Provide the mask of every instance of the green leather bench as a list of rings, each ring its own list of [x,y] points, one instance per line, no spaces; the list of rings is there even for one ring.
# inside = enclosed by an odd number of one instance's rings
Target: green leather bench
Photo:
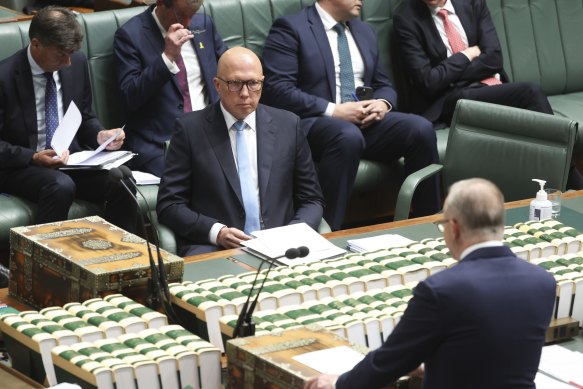
[[[540,82],[557,113],[575,120],[583,119],[583,54],[579,48],[580,28],[583,24],[583,6],[580,0],[487,0],[503,47],[505,66],[511,80]],[[143,7],[78,15],[86,36],[82,49],[88,55],[94,98],[94,107],[97,115],[107,128],[124,124],[124,115],[118,94],[112,54],[112,43],[115,30],[133,16],[143,11]],[[205,0],[206,10],[214,19],[219,32],[229,46],[243,45],[261,55],[264,40],[274,19],[283,14],[294,12],[307,5],[312,4],[315,0]],[[361,18],[371,24],[378,34],[380,51],[387,64],[399,93],[405,95],[403,79],[391,61],[395,44],[391,41],[392,17],[404,0],[368,0],[363,3]],[[374,190],[383,184],[393,186],[396,192],[403,178],[402,163],[387,165],[363,160],[359,167],[354,190],[355,194]],[[8,228],[30,223],[34,207],[14,197],[0,196],[0,250],[8,246]],[[28,44],[28,22],[0,24],[0,60]],[[448,129],[438,130],[438,151],[443,162],[447,141]],[[153,208],[157,187],[144,188]],[[76,203],[80,214],[96,211],[86,204]],[[576,150],[583,150],[581,136],[577,143]]]

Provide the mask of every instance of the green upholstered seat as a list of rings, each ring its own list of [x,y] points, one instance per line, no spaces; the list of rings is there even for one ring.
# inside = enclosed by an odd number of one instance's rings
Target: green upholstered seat
[[[417,183],[428,177],[441,171],[444,188],[449,188],[454,182],[471,177],[482,177],[492,181],[502,190],[506,201],[511,201],[533,197],[539,187],[530,180],[537,178],[546,180],[549,187],[565,190],[577,128],[577,123],[569,119],[520,109],[461,99],[457,104],[450,130],[446,156],[443,165],[432,165],[415,173],[406,179],[399,194],[395,219],[404,219],[408,216],[412,195]]]

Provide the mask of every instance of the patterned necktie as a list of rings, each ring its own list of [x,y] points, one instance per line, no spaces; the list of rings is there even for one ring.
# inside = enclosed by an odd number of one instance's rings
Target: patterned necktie
[[[233,126],[236,131],[236,139],[237,163],[243,201],[246,217],[245,222],[244,233],[249,234],[260,229],[259,212],[259,198],[253,178],[253,171],[245,137],[244,132],[246,125],[245,121],[237,121]]]
[[[353,101],[352,95],[355,89],[354,76],[352,65],[351,56],[347,38],[345,31],[346,28],[344,24],[338,23],[332,28],[337,32],[338,36],[337,41],[338,45],[339,61],[340,72],[339,77],[340,81],[341,103]]]
[[[192,108],[190,94],[188,84],[186,67],[185,66],[182,56],[178,55],[175,60],[175,62],[180,70],[176,75],[177,82],[181,93],[183,98],[183,112],[191,112]]]
[[[448,11],[444,9],[438,10],[438,15],[442,18],[444,25],[445,32],[447,37],[453,54],[457,53],[466,49],[467,47],[462,38],[460,33],[453,23],[451,23],[448,17]],[[490,86],[493,85],[498,85],[502,83],[496,77],[489,77],[479,82]]]
[[[45,94],[45,119],[46,141],[45,149],[51,149],[51,142],[56,129],[59,124],[57,97],[56,85],[52,71],[44,73],[46,79]]]

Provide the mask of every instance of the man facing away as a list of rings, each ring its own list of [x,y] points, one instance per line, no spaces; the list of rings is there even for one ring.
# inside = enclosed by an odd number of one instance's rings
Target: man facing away
[[[210,103],[219,100],[212,81],[217,69],[217,61],[226,48],[218,34],[211,18],[205,14],[196,14],[204,0],[157,0],[155,5],[151,6],[118,29],[114,41],[114,52],[117,63],[117,76],[127,116],[128,148],[138,154],[132,162],[132,168],[161,176],[164,166],[163,146],[165,142],[171,138],[175,120],[185,112],[202,109]]]
[[[412,88],[411,109],[434,123],[436,127],[442,127],[450,124],[458,99],[468,99],[515,107],[550,114],[554,114],[549,102],[539,85],[527,82],[508,82],[508,78],[503,68],[502,52],[496,31],[485,0],[407,0],[403,7],[394,17],[394,27],[398,42],[402,61]],[[567,187],[573,189],[583,189],[583,178],[572,163]]]
[[[260,61],[254,53],[242,47],[229,49],[220,59],[214,85],[221,100],[202,110],[186,114],[177,121],[177,130],[171,141],[159,190],[157,209],[159,220],[178,234],[179,254],[184,256],[226,248],[239,247],[241,241],[248,240],[253,231],[295,223],[304,222],[316,229],[322,219],[323,201],[309,147],[301,128],[299,118],[292,113],[259,104],[264,77]]]
[[[118,150],[122,145],[126,134],[119,129],[105,130],[92,112],[92,94],[86,56],[79,50],[83,37],[83,32],[73,13],[67,9],[49,6],[38,11],[32,20],[29,29],[30,44],[0,63],[0,192],[17,195],[37,203],[36,224],[66,220],[70,206],[75,197],[96,202],[106,202],[104,217],[112,223],[134,233],[137,206],[118,180],[110,176],[108,171],[58,170],[68,163],[69,152],[76,152],[88,147],[96,148],[119,130],[117,137],[107,146],[107,150]],[[82,115],[81,124],[68,150],[59,155],[51,148],[51,140],[58,125],[71,102],[76,104]]]
[[[378,51],[376,35],[370,26],[357,19],[363,4],[361,0],[318,0],[314,6],[310,6],[295,14],[280,18],[274,23],[266,40],[263,57],[266,73],[265,101],[274,106],[292,111],[300,116],[302,128],[305,132],[315,159],[318,163],[318,175],[326,203],[325,219],[334,231],[341,228],[361,157],[378,161],[395,161],[404,156],[406,174],[411,173],[438,161],[435,131],[428,121],[415,115],[396,112],[397,95],[390,83]],[[414,216],[436,213],[440,208],[437,177],[423,183],[413,202]],[[365,86],[372,89],[372,96],[367,101],[355,101],[355,88]]]
[[[443,218],[435,223],[443,235],[452,255],[459,263],[420,282],[413,291],[414,295],[397,326],[380,348],[371,352],[350,371],[339,376],[323,375],[314,378],[306,384],[305,389],[325,389],[334,387],[338,389],[381,388],[424,363],[424,388],[475,389],[535,388],[534,379],[537,371],[546,330],[551,320],[555,297],[556,284],[552,275],[542,268],[529,263],[515,256],[510,249],[502,244],[504,225],[504,203],[502,194],[495,185],[485,179],[470,179],[454,183],[445,201]]]

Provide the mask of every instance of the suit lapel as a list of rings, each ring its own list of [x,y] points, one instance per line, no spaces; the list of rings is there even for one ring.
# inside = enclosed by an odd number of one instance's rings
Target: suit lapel
[[[195,34],[191,42],[195,50],[198,61],[201,74],[204,81],[204,85],[210,102],[214,102],[218,100],[218,95],[215,89],[212,81],[216,71],[216,57],[214,43],[214,38],[212,30],[208,30],[199,34]],[[190,26],[191,30],[205,30],[210,27],[210,22],[205,26],[205,22],[206,15],[195,14],[192,19]]]
[[[462,25],[467,37],[468,41],[468,45],[471,46],[478,40],[474,33],[475,29],[474,21],[471,14],[470,8],[465,5],[467,5],[465,1],[452,0],[456,13]]]
[[[31,148],[36,150],[38,142],[38,136],[37,115],[35,101],[34,88],[32,78],[32,74],[28,60],[27,54],[27,50],[23,48],[22,54],[19,58],[20,65],[17,68],[17,70],[14,75],[14,83],[17,97],[24,116],[25,129],[30,147]]]
[[[361,32],[362,25],[357,22],[347,22],[350,29],[350,32],[359,50],[361,56],[364,63],[365,69],[364,75],[365,85],[369,84],[372,77],[372,73],[369,67],[370,64],[375,64],[376,62],[372,56],[369,47],[368,43]]]
[[[308,9],[308,20],[312,33],[322,55],[324,62],[324,67],[326,74],[326,78],[328,82],[330,98],[330,101],[336,101],[336,92],[334,68],[334,62],[331,48],[322,22],[314,5]]]
[[[215,103],[213,107],[209,110],[206,118],[207,122],[204,131],[210,143],[214,153],[222,169],[224,175],[226,179],[235,193],[241,204],[243,204],[239,178],[234,159],[232,147],[228,131],[219,103]]]
[[[276,130],[271,116],[267,113],[263,107],[258,106],[256,113],[257,159],[258,179],[259,193],[260,199],[266,199],[269,180],[273,162],[275,142]]]

